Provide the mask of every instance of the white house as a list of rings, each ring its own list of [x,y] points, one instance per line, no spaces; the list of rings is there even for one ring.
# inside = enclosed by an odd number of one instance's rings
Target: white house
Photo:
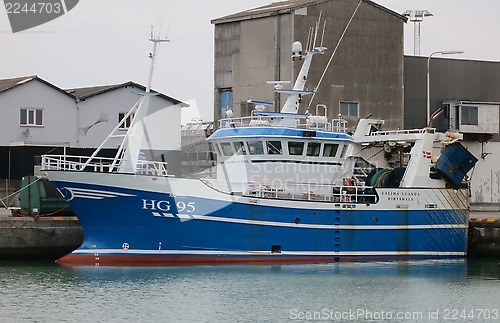
[[[23,176],[32,174],[41,154],[51,153],[56,154],[88,155],[98,147],[124,116],[140,98],[140,93],[145,92],[145,87],[132,81],[121,84],[65,90],[36,76],[29,76],[0,80],[0,178],[18,180]],[[185,103],[160,93],[151,96],[149,109],[155,116],[146,121],[146,126],[162,131],[162,137],[153,143],[153,148],[160,152],[154,156],[171,163],[169,171],[173,174],[180,173],[181,139],[180,123],[181,108],[187,106]],[[104,147],[103,155],[113,156],[122,140],[117,138],[109,141]],[[130,124],[128,119],[122,127],[123,133]]]

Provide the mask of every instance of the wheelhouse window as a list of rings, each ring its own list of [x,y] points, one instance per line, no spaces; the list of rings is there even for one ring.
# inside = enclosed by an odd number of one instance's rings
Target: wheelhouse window
[[[342,151],[340,157],[340,158],[344,158],[347,151],[347,149],[349,145],[347,144],[345,144],[342,149]]]
[[[321,143],[309,142],[307,146],[307,150],[306,155],[309,156],[319,156],[320,154]]]
[[[246,151],[245,147],[244,142],[234,142],[234,147],[237,155],[246,155]]]
[[[231,144],[227,142],[223,143],[220,143],[220,147],[223,155],[226,156],[232,156],[233,154],[233,150]]]
[[[288,142],[288,147],[289,155],[303,155],[304,147],[304,142]]]
[[[23,126],[43,126],[43,118],[43,109],[39,109],[21,108],[20,111],[20,125]]]
[[[337,153],[339,144],[324,144],[323,156],[326,157],[335,157]]]
[[[220,157],[221,153],[217,144],[213,143],[211,143],[213,151],[215,151],[217,155],[219,155]]]
[[[248,141],[247,143],[250,156],[251,155],[259,155],[264,154],[264,150],[263,145],[261,141]]]
[[[282,146],[281,141],[267,141],[267,154],[272,155],[281,155],[282,153]]]
[[[358,117],[358,102],[340,102],[340,114],[345,117]]]
[[[136,114],[132,113],[125,119],[123,123],[121,123],[119,129],[122,130],[128,130],[130,127],[132,123],[133,119],[135,115]],[[126,112],[120,112],[119,115],[119,122],[120,122],[124,119],[127,114]]]
[[[461,125],[478,125],[478,107],[476,106],[462,106],[461,109],[461,116],[460,121],[461,119]]]

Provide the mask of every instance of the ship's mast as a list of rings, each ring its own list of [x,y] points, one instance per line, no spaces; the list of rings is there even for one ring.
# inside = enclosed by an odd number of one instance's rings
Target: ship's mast
[[[153,42],[153,50],[149,55],[151,62],[145,93],[139,93],[141,97],[120,121],[100,145],[81,167],[81,170],[85,169],[96,156],[104,146],[107,141],[112,138],[122,137],[123,139],[122,143],[116,154],[113,162],[108,171],[111,172],[120,164],[119,172],[133,172],[135,171],[139,155],[142,138],[138,138],[137,134],[132,134],[132,130],[137,122],[141,121],[146,114],[151,94],[151,87],[155,62],[159,44],[163,42],[169,42],[168,38],[162,39],[154,34],[154,29],[152,25],[149,41]],[[124,135],[119,134],[119,129],[129,118],[133,119],[126,134]],[[132,136],[135,140],[130,140]]]
[[[313,31],[311,28],[310,30],[307,43],[307,47],[304,56],[302,49],[302,44],[297,41],[292,44],[292,55],[291,57],[293,61],[298,60],[304,60],[303,64],[293,87],[291,90],[275,89],[275,92],[288,94],[289,95],[280,113],[298,113],[298,109],[302,99],[302,96],[314,93],[314,91],[306,91],[305,86],[307,79],[313,56],[316,54],[323,54],[327,48],[323,47],[323,43],[326,21],[324,22],[320,46],[316,47],[316,41],[321,18],[321,13],[320,13],[313,36]]]
[[[117,165],[121,158],[121,162],[119,172],[135,172],[139,158],[140,151],[144,136],[145,125],[137,126],[138,123],[144,123],[144,118],[147,114],[151,95],[151,87],[156,57],[159,45],[163,42],[169,42],[168,38],[162,39],[154,34],[154,29],[152,25],[151,28],[150,41],[153,42],[153,51],[149,55],[151,62],[145,94],[143,93],[136,111],[130,126],[120,147],[114,159],[113,166]]]

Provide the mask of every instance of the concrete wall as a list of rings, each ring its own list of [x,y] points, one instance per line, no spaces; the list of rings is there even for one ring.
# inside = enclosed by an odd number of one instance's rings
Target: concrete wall
[[[403,21],[398,17],[366,3],[362,3],[343,39],[311,106],[321,103],[328,105],[330,118],[338,116],[340,101],[359,102],[359,117],[366,117],[372,113],[372,118],[385,119],[384,129],[391,129],[402,128],[403,124]],[[320,77],[329,59],[357,5],[359,1],[330,1],[307,7],[307,16],[301,15],[295,15],[295,38],[305,44],[307,37],[307,28],[313,25],[321,10],[326,20],[325,46],[329,48],[323,57],[315,57],[308,82],[309,89],[313,89],[318,83]],[[348,126],[352,127],[356,125],[358,119],[348,118],[349,122]],[[309,98],[305,97],[303,107],[308,104]],[[295,69],[295,76],[300,68],[297,63]]]
[[[278,16],[262,18],[257,20],[248,20],[215,25],[215,67],[214,120],[219,119],[219,98],[220,90],[231,89],[233,93],[233,110],[237,116],[248,115],[253,107],[246,104],[249,99],[253,99],[274,102],[275,98],[272,85],[266,83],[267,81],[282,80],[291,80],[292,72],[290,61],[290,56],[292,40],[292,15],[280,15]]]
[[[479,159],[474,170],[468,175],[472,175],[471,180],[471,202],[474,208],[476,206],[484,206],[488,205],[496,210],[500,210],[500,168],[498,162],[500,159],[500,142],[489,142],[483,144],[479,142],[464,141],[463,143],[474,156]],[[482,153],[487,153],[483,158],[481,157]]]
[[[292,13],[226,23],[215,24],[215,105],[214,118],[218,120],[219,90],[233,89],[233,108],[236,116],[249,115],[252,108],[245,103],[249,99],[275,101],[272,85],[265,83],[270,80],[294,81],[301,67],[299,62],[293,64],[290,58],[292,43],[296,40],[301,41],[305,49],[309,28],[314,26],[321,10],[326,29],[324,44],[328,49],[324,56],[317,55],[314,59],[306,87],[311,90],[315,88],[342,33],[359,1],[352,0],[346,1],[333,0],[314,4]],[[365,117],[372,113],[374,118],[382,118],[386,120],[386,129],[403,128],[403,20],[399,17],[363,2],[337,52],[312,104],[313,107],[320,103],[328,105],[330,118],[338,116],[340,101],[351,101],[359,103],[359,116]],[[311,98],[305,97],[299,112],[304,112]],[[280,106],[285,102],[286,95],[276,99]],[[357,119],[350,119],[349,127],[357,124]]]
[[[18,258],[27,259],[33,259],[42,258],[55,260],[67,254],[80,246],[83,241],[83,232],[79,222],[75,217],[44,217],[37,219],[25,217],[5,217],[6,209],[0,209],[0,259],[14,259]]]

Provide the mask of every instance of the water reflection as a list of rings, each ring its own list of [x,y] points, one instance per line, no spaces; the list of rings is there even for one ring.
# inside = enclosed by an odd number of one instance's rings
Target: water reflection
[[[186,267],[62,267],[51,262],[0,262],[0,317],[8,317],[15,321],[74,321],[77,317],[80,322],[113,321],[181,321],[289,321],[291,310],[307,311],[364,309],[394,311],[419,311],[423,313],[451,308],[497,308],[496,300],[500,289],[499,260],[491,259],[456,260],[439,260],[341,263],[265,266],[208,266]]]
[[[0,261],[0,276],[10,275],[21,276],[28,278],[43,275],[47,278],[53,277],[59,279],[63,278],[96,279],[104,281],[118,281],[125,280],[133,282],[139,282],[149,277],[154,279],[163,278],[175,279],[177,276],[224,273],[229,275],[240,274],[319,275],[376,276],[426,278],[442,280],[452,280],[457,281],[478,278],[500,280],[500,263],[498,259],[486,258],[473,258],[469,259],[437,260],[392,261],[370,262],[344,262],[321,264],[264,265],[206,266],[164,267],[100,267],[96,266],[80,267],[62,267],[51,261],[38,260],[8,261]]]

